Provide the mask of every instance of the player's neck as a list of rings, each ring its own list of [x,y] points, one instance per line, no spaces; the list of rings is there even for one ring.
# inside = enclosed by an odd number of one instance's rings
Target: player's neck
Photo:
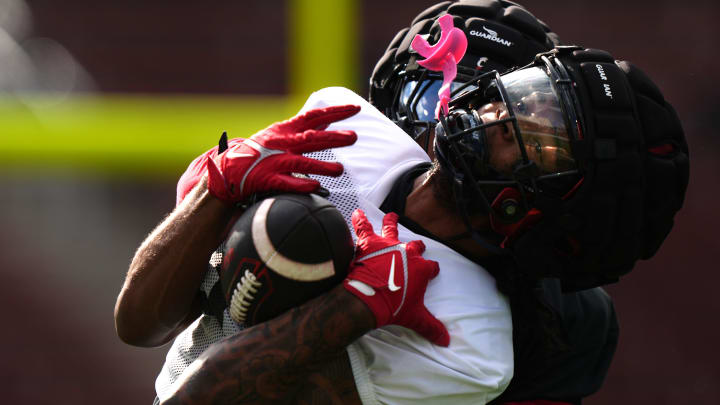
[[[433,189],[430,177],[434,174],[431,170],[415,178],[413,190],[409,194],[406,201],[405,216],[410,219],[441,240],[445,240],[447,245],[462,253],[473,260],[490,255],[483,247],[473,240],[464,221],[455,209],[448,207],[447,203],[439,201],[437,193]],[[475,230],[487,229],[487,217],[475,217],[472,220]]]
[[[413,189],[406,199],[405,216],[415,222],[429,232],[441,239],[461,232],[465,227],[460,217],[453,211],[448,209],[447,206],[438,201],[436,196],[432,189],[429,176],[430,172],[426,172],[415,179]]]

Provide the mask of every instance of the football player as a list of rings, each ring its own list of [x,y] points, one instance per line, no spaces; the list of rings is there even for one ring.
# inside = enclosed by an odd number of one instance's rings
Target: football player
[[[678,119],[655,85],[638,69],[603,52],[578,48],[560,48],[538,57],[533,65],[501,76],[493,71],[473,82],[474,88],[453,98],[450,114],[436,127],[435,166],[417,166],[428,159],[421,148],[399,136],[386,136],[398,128],[354,93],[336,87],[315,93],[306,104],[301,122],[323,110],[345,117],[358,108],[331,106],[350,101],[360,106],[360,112],[341,122],[358,134],[354,146],[309,155],[317,159],[342,161],[345,171],[340,177],[319,180],[341,212],[347,216],[358,207],[365,212],[353,217],[361,260],[370,252],[386,252],[375,256],[376,262],[357,261],[345,283],[322,297],[263,324],[239,332],[210,346],[161,397],[169,403],[227,401],[278,401],[326,395],[344,403],[447,403],[488,402],[501,393],[512,375],[513,360],[510,306],[487,271],[499,259],[510,258],[521,265],[502,267],[510,278],[555,277],[572,285],[592,279],[601,282],[629,271],[638,259],[651,256],[668,233],[674,214],[681,206],[687,181],[687,148]],[[186,254],[194,255],[200,249],[187,247],[201,225],[209,222],[218,233],[232,210],[225,202],[247,197],[224,194],[253,176],[259,154],[252,144],[242,149],[236,146],[208,161],[208,179],[194,188],[171,217],[141,247],[135,260],[170,261],[181,271]],[[410,259],[391,271],[392,248],[400,241],[422,240],[426,257],[438,261],[443,272],[427,285],[434,272],[419,255],[423,248],[407,248]],[[249,139],[267,149],[268,141],[283,143],[276,126]],[[173,347],[204,337],[201,317]],[[393,217],[383,219],[383,206],[393,208],[406,226],[397,227]],[[335,123],[328,130],[347,141]],[[382,230],[383,237],[374,235],[369,223]],[[206,244],[204,255],[213,250]]]
[[[663,239],[682,200],[687,178],[686,147],[677,118],[652,83],[628,64],[616,64],[604,53],[567,49],[538,61],[527,76],[484,77],[473,91],[457,98],[435,144],[439,159],[429,171],[424,151],[398,134],[397,128],[352,93],[339,89],[327,89],[312,96],[304,110],[351,103],[362,106],[360,113],[342,121],[343,128],[354,128],[359,141],[351,147],[310,155],[323,160],[340,160],[346,171],[339,179],[320,178],[332,201],[347,215],[360,206],[370,222],[379,227],[383,214],[379,207],[400,213],[402,225],[395,234],[392,217],[384,227],[389,244],[420,239],[428,246],[425,255],[440,262],[442,275],[429,284],[424,303],[447,328],[449,343],[442,330],[422,308],[422,299],[404,308],[422,316],[393,319],[397,297],[354,271],[342,288],[268,323],[236,334],[239,326],[191,311],[191,305],[173,307],[174,295],[200,284],[199,265],[219,239],[197,237],[199,231],[218,236],[231,213],[219,201],[245,197],[233,196],[237,183],[261,167],[235,161],[217,149],[195,162],[199,168],[208,164],[209,182],[201,182],[163,225],[151,235],[138,252],[118,305],[120,315],[146,308],[125,306],[143,277],[157,273],[178,275],[148,291],[166,304],[152,307],[156,314],[176,313],[158,323],[166,326],[165,333],[126,335],[126,339],[140,344],[156,344],[174,337],[186,324],[177,319],[196,320],[175,341],[158,384],[161,397],[170,401],[197,392],[201,401],[210,402],[226,388],[248,401],[279,400],[285,395],[300,399],[322,392],[344,402],[426,403],[485,403],[498,395],[510,380],[513,364],[511,319],[507,297],[498,293],[488,270],[508,270],[493,276],[515,280],[553,276],[571,286],[604,282],[629,269],[637,258],[651,255]],[[292,130],[315,128],[349,116],[354,109],[315,110]],[[407,276],[392,283],[416,298],[433,272],[429,271],[414,285]],[[590,84],[607,84],[619,104],[604,105]],[[337,175],[337,167],[303,165],[284,169]],[[374,238],[363,215],[354,220],[360,241]],[[234,337],[214,345],[179,380],[177,376],[211,343],[234,333]],[[565,74],[578,88],[557,88],[547,77]],[[361,290],[367,283],[389,306],[373,304]],[[277,183],[302,192],[314,188],[284,177]],[[349,134],[336,133],[342,140],[324,139],[314,147],[348,144]],[[278,131],[274,126],[253,141],[263,147]],[[413,263],[428,267],[416,255],[423,249],[415,247],[407,275],[416,275]],[[387,280],[388,258],[375,267],[380,279]],[[665,121],[662,129],[648,120],[648,111]],[[628,179],[607,175],[607,171],[625,169]],[[618,201],[635,209],[632,222]],[[597,76],[585,77],[585,66],[596,66]],[[204,291],[210,293],[213,275],[208,271]],[[390,326],[364,333],[387,322],[408,327]],[[435,346],[412,331],[449,347]],[[660,202],[647,195],[673,196]],[[506,282],[519,288],[532,283]],[[239,148],[243,142],[235,140],[229,148]],[[673,181],[653,182],[659,176]],[[504,263],[509,257],[517,268]]]
[[[438,91],[443,80],[441,73],[428,70],[419,64],[424,58],[411,48],[415,35],[421,35],[433,42],[439,41],[441,30],[437,20],[444,15],[451,15],[456,26],[463,27],[468,39],[467,51],[457,67],[458,75],[451,88],[457,94],[463,85],[492,70],[502,72],[531,63],[537,53],[546,51],[559,44],[558,36],[545,24],[519,5],[511,2],[462,0],[457,2],[442,2],[427,9],[414,18],[410,26],[398,32],[377,64],[370,79],[369,101],[402,128],[426,150],[430,158],[434,158],[433,143],[434,129],[437,122],[434,114],[438,99]],[[602,288],[563,287],[557,278],[530,279],[523,287],[503,276],[510,273],[501,269],[510,265],[500,261],[488,269],[497,277],[500,289],[510,295],[514,327],[515,375],[510,385],[496,402],[535,399],[550,399],[576,402],[600,389],[608,370],[618,340],[618,325],[612,301]],[[543,93],[537,92],[532,97],[541,97]],[[535,323],[539,328],[527,327]]]

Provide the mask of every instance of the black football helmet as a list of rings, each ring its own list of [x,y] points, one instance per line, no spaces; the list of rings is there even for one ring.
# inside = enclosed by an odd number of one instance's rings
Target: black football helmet
[[[458,210],[466,219],[474,212],[489,213],[493,230],[506,237],[500,248],[510,252],[523,269],[530,269],[539,277],[559,277],[567,290],[587,288],[612,282],[631,270],[637,260],[648,258],[654,254],[671,229],[674,215],[682,206],[689,175],[688,148],[678,116],[651,80],[630,63],[616,61],[607,52],[577,47],[557,47],[551,51],[539,54],[530,65],[506,73],[488,72],[460,86],[463,90],[450,101],[450,112],[436,125],[434,149],[437,159],[450,181]],[[512,140],[512,149],[497,142],[498,137]],[[498,161],[497,156],[502,153],[513,158]],[[467,225],[476,240],[482,239]]]
[[[442,73],[429,71],[416,63],[423,58],[411,49],[411,43],[416,34],[428,36],[429,43],[436,42],[442,33],[436,19],[446,14],[453,15],[454,26],[463,29],[468,39],[468,47],[464,58],[458,63],[456,84],[452,89],[455,94],[461,91],[460,85],[487,72],[495,70],[502,72],[510,68],[524,65],[532,61],[536,54],[550,49],[559,42],[556,35],[543,23],[521,6],[513,2],[501,0],[461,0],[456,2],[446,1],[426,9],[413,20],[409,28],[402,29],[391,42],[382,58],[377,63],[370,79],[369,101],[427,149],[429,140],[428,132],[436,125],[434,113],[438,98],[437,93],[442,83]]]

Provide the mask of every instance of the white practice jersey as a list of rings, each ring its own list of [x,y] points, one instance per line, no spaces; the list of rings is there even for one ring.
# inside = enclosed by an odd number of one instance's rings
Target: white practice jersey
[[[494,278],[481,267],[437,241],[418,235],[399,224],[399,241],[421,240],[426,244],[425,258],[440,262],[440,274],[429,283],[425,297],[425,305],[446,327],[450,335],[450,346],[446,348],[434,345],[412,331],[398,326],[388,326],[369,332],[347,348],[356,384],[363,404],[484,404],[499,395],[509,384],[513,371],[512,324],[508,300],[497,291]],[[301,111],[335,105],[352,104],[361,105],[361,111],[354,116],[331,125],[328,130],[353,129],[359,137],[353,146],[307,154],[315,159],[341,162],[346,170],[337,178],[315,176],[330,193],[329,200],[337,206],[351,228],[350,214],[357,208],[363,209],[375,229],[380,229],[384,214],[379,208],[397,179],[411,168],[429,160],[423,150],[399,128],[365,100],[349,90],[337,87],[324,89],[312,94]],[[211,344],[240,330],[225,311],[223,327],[211,316],[203,315],[176,338],[155,385],[160,399],[169,394],[180,373]],[[216,271],[209,271],[202,289],[208,294],[217,277]]]

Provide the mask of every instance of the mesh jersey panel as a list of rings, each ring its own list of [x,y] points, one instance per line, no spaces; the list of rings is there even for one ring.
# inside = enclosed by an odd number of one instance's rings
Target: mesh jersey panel
[[[353,211],[358,207],[357,191],[354,183],[351,178],[345,172],[341,176],[334,178],[332,177],[311,175],[310,177],[317,179],[323,187],[330,191],[330,196],[326,198],[333,204],[334,204],[343,216],[350,230],[352,230],[351,216]],[[323,151],[306,154],[306,156],[323,161],[336,161],[338,160],[332,150]],[[351,232],[353,239],[357,239],[355,233]]]
[[[172,384],[175,383],[184,370],[206,350],[210,345],[243,329],[241,325],[236,324],[230,317],[229,313],[226,308],[223,314],[222,328],[219,321],[213,316],[203,314],[183,332],[178,335],[169,350],[163,367],[156,381],[155,386],[158,397],[163,399],[169,394]],[[207,298],[214,284],[219,283],[218,267],[222,261],[221,247],[211,257],[201,288]]]

